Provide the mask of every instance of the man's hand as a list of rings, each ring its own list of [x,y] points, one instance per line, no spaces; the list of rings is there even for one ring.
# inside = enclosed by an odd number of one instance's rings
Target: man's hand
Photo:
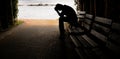
[[[63,15],[61,13],[60,10],[56,10],[56,11],[60,17],[61,16]]]
[[[55,6],[55,10],[61,18],[62,16],[63,18],[62,11],[63,10],[60,10],[56,7]]]

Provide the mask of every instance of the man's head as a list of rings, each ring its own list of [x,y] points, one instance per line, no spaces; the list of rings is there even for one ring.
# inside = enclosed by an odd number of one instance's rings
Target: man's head
[[[56,4],[56,8],[60,10],[62,10],[62,9],[64,5],[60,4]]]

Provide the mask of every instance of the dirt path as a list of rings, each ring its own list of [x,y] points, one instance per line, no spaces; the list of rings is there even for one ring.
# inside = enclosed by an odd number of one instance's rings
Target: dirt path
[[[75,59],[75,55],[73,51],[72,53],[72,49],[68,49],[70,48],[66,46],[67,44],[63,41],[57,38],[59,37],[58,22],[57,20],[25,20],[24,23],[12,29],[4,34],[5,35],[0,36],[0,57],[1,55],[0,59],[73,59],[71,58]]]

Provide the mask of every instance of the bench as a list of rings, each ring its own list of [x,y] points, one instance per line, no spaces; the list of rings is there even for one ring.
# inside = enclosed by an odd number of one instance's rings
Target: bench
[[[106,46],[112,51],[114,52],[114,56],[118,58],[115,59],[120,59],[120,21],[113,21],[111,28],[111,32],[110,32],[108,41]],[[116,54],[118,55],[115,55]]]
[[[76,28],[69,28],[70,25],[68,23],[66,27],[66,32],[72,41],[75,47],[75,51],[77,52],[81,59],[100,59],[104,58],[103,59],[107,58],[109,59],[112,57],[108,57],[110,56],[108,51],[109,51],[108,48],[109,47],[110,47],[108,43],[108,42],[110,43],[111,41],[109,42],[110,36],[109,38],[111,32],[112,24],[113,23],[111,19],[100,17],[96,17],[98,16],[94,17],[94,16],[89,14],[85,14],[85,18],[81,21],[80,20],[80,24],[81,22],[80,27]],[[119,24],[118,26],[120,26]],[[107,56],[108,54],[109,56]]]

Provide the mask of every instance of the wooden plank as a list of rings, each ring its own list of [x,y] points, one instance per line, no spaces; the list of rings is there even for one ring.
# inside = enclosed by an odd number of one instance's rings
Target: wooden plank
[[[91,46],[96,47],[99,45],[93,41],[93,40],[86,35],[82,35],[82,36]]]
[[[80,11],[76,12],[79,14],[77,14],[78,20],[80,23],[84,21],[85,17],[85,11]]]
[[[92,29],[91,32],[92,36],[93,35],[102,41],[105,42],[107,41],[107,37],[99,33]]]
[[[111,25],[112,21],[111,19],[99,17],[95,17],[95,21],[100,22],[102,23]]]
[[[112,25],[112,29],[110,34],[109,35],[110,39],[108,40],[115,44],[120,46],[120,24],[115,22],[113,22]]]
[[[92,19],[93,17],[94,16],[90,14],[86,14],[85,18],[86,17],[88,19]]]
[[[90,25],[92,21],[88,19],[84,19],[84,21],[85,23]]]
[[[80,15],[85,15],[87,13],[84,11],[77,11],[77,15],[79,16]]]
[[[115,42],[115,44],[120,45],[120,33],[113,32],[109,34],[110,39],[109,40],[113,42]]]
[[[120,33],[120,24],[118,23],[112,23],[112,29],[117,32]]]
[[[76,40],[75,36],[70,35],[70,37],[76,47],[80,47],[81,45],[77,39]]]
[[[91,48],[92,46],[85,40],[80,36],[76,36],[76,37],[84,48]]]
[[[97,37],[91,33],[87,33],[85,34],[98,44],[98,46],[102,46],[106,45],[106,42],[107,40],[104,41],[102,40],[98,37]]]
[[[85,53],[83,49],[84,48],[75,48],[75,50],[80,57],[80,59],[88,59],[88,58]]]
[[[90,29],[90,25],[89,25],[85,23],[83,23],[84,28],[88,30]]]
[[[106,36],[108,36],[109,33],[111,29],[107,27],[94,23],[92,28],[98,32]]]
[[[78,11],[77,14],[77,16],[80,20],[85,18],[85,13],[86,15],[85,11]]]
[[[93,28],[97,29],[95,30],[100,30],[105,32],[109,32],[110,30],[111,29],[104,26],[100,25],[96,23],[94,23],[93,26]]]
[[[113,42],[109,41],[108,42],[106,46],[112,51],[118,54],[120,54],[120,45],[117,44],[117,46],[115,42],[115,45]]]
[[[72,28],[68,28],[68,33],[69,31],[70,35],[80,35],[84,33],[84,30],[78,27],[79,28],[74,27]]]
[[[79,11],[79,14],[82,15],[86,14],[86,12],[84,11]]]
[[[83,19],[86,17],[83,15],[77,15],[78,18]]]

